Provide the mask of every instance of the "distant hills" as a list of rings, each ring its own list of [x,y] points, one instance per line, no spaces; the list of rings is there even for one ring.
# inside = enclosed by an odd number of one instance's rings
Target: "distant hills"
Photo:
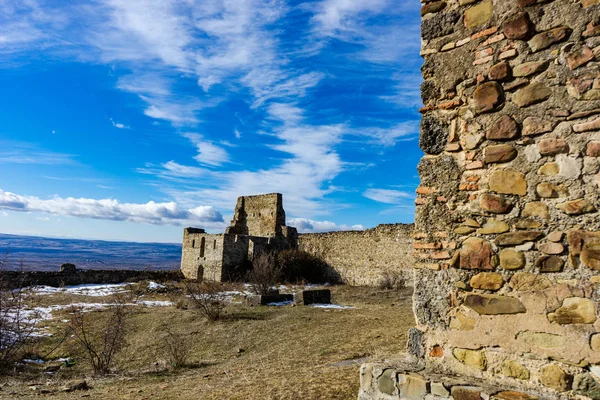
[[[10,269],[17,268],[21,261],[28,270],[57,271],[62,263],[74,263],[78,268],[87,269],[176,269],[180,267],[181,251],[180,244],[116,242],[94,240],[64,239],[0,234],[0,257],[7,255]]]

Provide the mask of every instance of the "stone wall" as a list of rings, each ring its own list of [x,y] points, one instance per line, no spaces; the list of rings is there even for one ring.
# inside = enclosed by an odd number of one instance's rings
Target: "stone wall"
[[[231,223],[231,226],[227,228],[226,233],[247,235],[261,237],[277,236],[281,234],[281,227],[285,226],[286,220],[283,204],[282,195],[278,193],[250,196],[242,196],[238,198],[234,213],[234,217]]]
[[[299,235],[298,248],[323,258],[345,283],[352,285],[377,286],[380,281],[384,272],[399,272],[407,275],[407,284],[412,284],[412,269],[414,265],[410,235],[412,231],[412,225],[395,224],[393,225],[380,225],[375,228],[362,231],[344,231],[336,232],[303,234]]]
[[[364,365],[361,398],[422,398],[435,389],[445,397],[477,399],[509,388],[512,392],[495,395],[497,399],[584,398],[600,399],[600,322],[598,318],[600,293],[600,197],[600,63],[600,0],[448,0],[423,2],[422,39],[423,64],[421,146],[425,154],[418,167],[422,185],[418,189],[414,245],[420,261],[415,272],[414,308],[418,330],[413,333],[408,360],[404,365]],[[453,391],[466,383],[496,388]],[[449,382],[436,375],[461,377]]]
[[[183,276],[179,270],[163,271],[133,270],[77,270],[74,272],[58,272],[36,271],[29,272],[9,271],[4,271],[0,272],[0,276],[4,281],[8,288],[16,288],[20,286],[30,286],[43,285],[56,287],[87,284],[113,284],[125,282],[134,282],[146,280],[161,282],[182,280]]]

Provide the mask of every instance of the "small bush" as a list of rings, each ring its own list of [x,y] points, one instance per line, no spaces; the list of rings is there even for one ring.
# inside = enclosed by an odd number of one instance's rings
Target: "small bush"
[[[226,297],[222,292],[219,284],[215,282],[207,281],[202,282],[184,281],[187,296],[189,297],[192,307],[200,313],[205,318],[211,321],[216,321],[220,319],[226,306]]]
[[[188,363],[189,356],[191,352],[191,342],[188,336],[175,332],[167,326],[164,326],[164,335],[162,340],[163,346],[163,350],[170,363],[174,368],[178,368],[186,366]]]
[[[406,280],[402,272],[398,271],[391,271],[387,270],[387,271],[382,272],[378,285],[379,288],[383,290],[400,290],[406,288]]]
[[[249,281],[251,284],[252,289],[256,294],[263,295],[267,295],[271,293],[274,286],[276,286],[281,280],[282,274],[280,266],[277,263],[275,257],[272,253],[260,253],[253,259],[252,268],[249,272]]]
[[[292,283],[299,283],[304,282],[317,284],[330,282],[331,283],[337,283],[338,279],[331,274],[331,270],[328,264],[321,258],[304,251],[298,250],[284,250],[277,254],[277,262],[281,270],[282,276],[284,281]]]
[[[92,313],[84,313],[83,308],[72,308],[68,328],[79,350],[91,365],[93,370],[96,375],[104,375],[109,373],[117,354],[125,347],[126,341],[126,335],[128,326],[129,310],[125,297],[121,296],[117,296],[116,300],[110,307],[108,311],[108,319],[99,323]]]

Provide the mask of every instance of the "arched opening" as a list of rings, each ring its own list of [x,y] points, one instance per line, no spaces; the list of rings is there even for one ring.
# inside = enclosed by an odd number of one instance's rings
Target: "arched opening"
[[[204,257],[205,247],[205,238],[203,237],[201,238],[200,247],[200,257]]]

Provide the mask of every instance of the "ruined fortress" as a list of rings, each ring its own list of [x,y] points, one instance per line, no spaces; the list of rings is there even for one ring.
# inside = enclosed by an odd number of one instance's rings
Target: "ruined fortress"
[[[598,213],[600,200],[600,0],[424,0],[422,6],[423,102],[420,145],[425,154],[418,167],[422,185],[417,190],[414,244],[416,255],[413,304],[417,327],[410,331],[406,354],[381,363],[364,364],[361,369],[360,399],[499,399],[600,399],[600,221]]]
[[[392,271],[412,276],[412,241],[410,237],[412,225],[397,224],[383,225],[363,231],[347,231],[324,233],[298,234],[295,228],[286,226],[286,218],[281,193],[238,197],[233,220],[224,234],[207,234],[203,229],[189,228],[184,229],[181,270],[187,279],[208,279],[218,281],[231,279],[237,267],[253,259],[255,255],[261,252],[278,251],[285,249],[300,249],[322,258],[343,282],[353,285],[377,285],[383,274]]]

